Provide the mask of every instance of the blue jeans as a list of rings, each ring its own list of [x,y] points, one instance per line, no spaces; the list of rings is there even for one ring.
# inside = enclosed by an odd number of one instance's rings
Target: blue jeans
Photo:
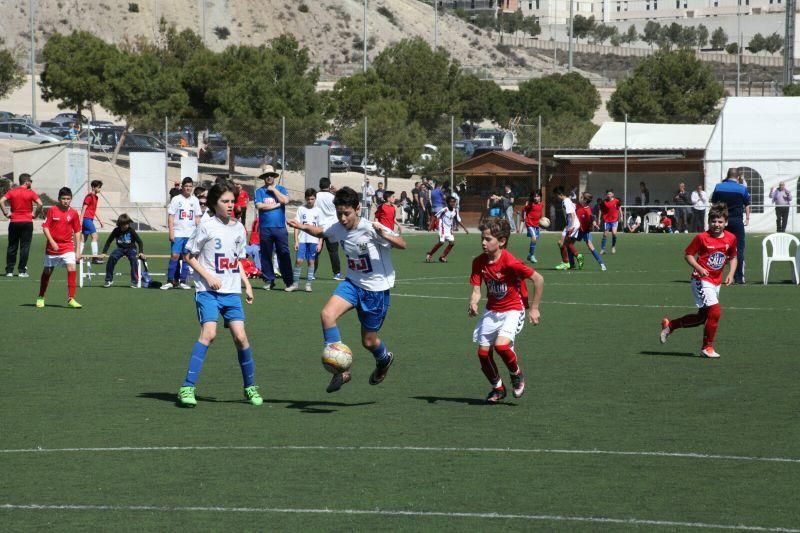
[[[131,283],[138,283],[139,278],[138,265],[138,250],[134,247],[128,248],[128,249],[117,247],[110,255],[107,262],[105,280],[107,282],[113,281],[114,270],[117,263],[122,257],[127,257],[131,265]]]
[[[291,256],[288,243],[288,233],[286,227],[276,228],[266,227],[268,228],[260,228],[261,268],[264,280],[268,283],[272,283],[275,279],[275,275],[272,263],[273,250],[277,255],[280,272],[285,283],[288,286],[294,284]]]
[[[745,228],[742,220],[728,220],[727,231],[728,231],[734,234],[737,240],[737,257],[738,261],[737,268],[734,274],[734,282],[739,283],[744,283],[745,257]]]

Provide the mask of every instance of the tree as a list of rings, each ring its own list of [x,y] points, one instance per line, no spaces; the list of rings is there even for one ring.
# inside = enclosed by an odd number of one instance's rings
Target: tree
[[[675,21],[668,26],[663,27],[665,31],[665,37],[669,44],[676,46],[681,46],[684,30],[683,26],[679,25]]]
[[[107,64],[114,63],[119,53],[115,47],[106,43],[89,32],[75,31],[70,35],[52,34],[41,52],[45,65],[40,77],[41,97],[46,101],[58,100],[59,109],[74,109],[77,113],[102,101],[106,95],[107,89],[105,70]]]
[[[719,27],[712,33],[710,42],[712,49],[717,50],[723,50],[728,42],[728,37],[722,27]]]
[[[542,139],[542,146],[549,148],[571,148],[576,149],[587,148],[591,139],[600,127],[587,120],[578,119],[569,113],[555,117],[547,123],[543,123],[541,139]],[[538,147],[538,133],[537,128],[520,128],[517,137],[517,142],[522,151],[528,153],[535,152]]]
[[[646,23],[641,38],[642,41],[650,45],[651,48],[658,41],[661,29],[661,25],[657,22],[651,20]]]
[[[363,118],[367,104],[375,100],[397,96],[392,87],[382,83],[374,69],[370,68],[366,73],[358,73],[352,76],[340,78],[336,83],[331,94],[331,99],[335,102],[336,106],[334,117],[334,131],[339,131],[350,127]]]
[[[639,40],[639,36],[635,25],[631,25],[625,33],[620,36],[620,42],[630,45],[635,42]]]
[[[783,95],[786,96],[796,97],[800,97],[800,84],[791,84],[784,86],[783,91]]]
[[[729,54],[734,55],[738,53],[739,52],[739,48],[738,43],[734,42],[730,43],[725,46],[725,51]]]
[[[0,52],[0,100],[11,92],[23,85],[25,78],[25,72],[8,50],[2,49]],[[4,40],[0,37],[0,46],[4,45]]]
[[[784,38],[777,33],[773,33],[767,37],[766,36],[764,49],[771,54],[778,52],[783,48],[784,42]]]
[[[761,33],[756,33],[751,39],[748,44],[747,48],[751,53],[756,54],[761,51],[765,49],[766,45],[766,40]]]
[[[533,16],[529,16],[523,18],[521,26],[521,31],[529,36],[534,37],[541,33],[541,28],[539,22],[537,18]]]
[[[617,33],[613,35],[612,35],[609,42],[611,46],[613,46],[617,47],[621,45],[621,42],[622,36]]]
[[[709,41],[709,30],[705,25],[701,24],[697,28],[697,45],[701,48],[706,47]]]
[[[520,84],[517,92],[509,91],[509,111],[512,116],[521,116],[528,122],[536,121],[539,115],[546,122],[557,116],[568,114],[583,120],[590,120],[601,103],[599,93],[589,80],[576,73],[570,73],[565,75],[556,74],[526,81]]]
[[[698,33],[696,28],[692,26],[686,26],[682,28],[682,30],[679,39],[678,46],[682,48],[692,48],[697,46],[698,40]]]
[[[615,120],[623,120],[626,113],[629,121],[663,123],[712,123],[717,115],[716,106],[719,100],[724,94],[724,89],[715,79],[712,69],[700,61],[692,51],[688,50],[671,51],[661,50],[639,63],[630,77],[618,83],[616,91],[612,95],[607,105],[608,111]]]
[[[462,74],[458,79],[454,88],[450,113],[472,123],[479,122],[485,118],[491,118],[499,122],[504,122],[508,117],[502,90],[493,80],[481,80],[473,74]]]
[[[597,24],[593,15],[588,18],[581,15],[575,15],[573,19],[573,36],[577,39],[586,39],[594,29]]]
[[[603,43],[610,38],[616,36],[620,36],[616,27],[607,25],[601,23],[596,25],[591,29],[590,35],[594,43]]]

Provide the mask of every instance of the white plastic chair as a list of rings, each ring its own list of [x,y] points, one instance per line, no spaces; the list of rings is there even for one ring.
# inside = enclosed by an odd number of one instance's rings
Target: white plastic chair
[[[798,274],[798,262],[800,262],[800,239],[788,233],[774,233],[764,238],[762,244],[762,254],[763,284],[768,284],[769,271],[772,263],[779,262],[789,262],[792,266],[792,279],[795,284],[800,284],[800,277]],[[797,248],[796,256],[790,255],[790,247],[793,242]],[[771,256],[770,251],[768,245],[771,245]]]
[[[660,213],[656,212],[650,212],[645,214],[643,223],[644,227],[644,232],[648,234],[651,230],[651,228],[657,228],[660,223]]]

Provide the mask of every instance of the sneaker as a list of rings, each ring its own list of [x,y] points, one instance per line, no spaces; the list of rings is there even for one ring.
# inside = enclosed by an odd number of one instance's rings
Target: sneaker
[[[498,403],[506,397],[507,393],[505,387],[501,385],[500,387],[492,390],[486,398],[486,402],[489,404],[494,404]]]
[[[670,321],[667,317],[662,319],[661,324],[660,343],[665,344],[669,335],[671,334]]]
[[[340,273],[338,273],[334,275],[333,278],[335,281],[342,281],[345,279],[343,275]]]
[[[42,297],[38,297],[36,300],[36,304],[35,304],[37,308],[44,308],[45,306],[45,299]]]
[[[7,272],[5,275],[5,277],[14,277],[13,272]]]
[[[605,249],[601,249],[599,253],[601,254],[599,255],[605,255]]]
[[[331,393],[338,391],[344,384],[350,381],[351,377],[349,370],[341,373],[334,374],[329,384],[326,389],[326,392]]]
[[[560,263],[554,268],[557,270],[568,270],[570,267],[569,263]]]
[[[393,363],[393,354],[389,351],[389,362],[381,366],[376,366],[376,368],[370,376],[369,381],[369,385],[376,385],[381,383],[385,378],[390,368]]]
[[[614,247],[611,248],[611,253],[614,254],[616,253],[616,248]]]
[[[447,263],[447,258],[445,257],[441,257],[437,260],[441,263]]]
[[[511,374],[510,378],[512,383],[512,393],[515,398],[520,398],[524,394],[525,388],[525,384],[524,375],[521,370],[516,374]]]
[[[606,265],[603,263],[601,263],[601,271],[606,271],[607,269]]]
[[[106,262],[102,259],[98,258],[95,258],[91,260],[92,265],[93,264],[98,264],[96,265],[103,264]]]
[[[265,284],[263,288],[268,291],[274,290],[276,286],[274,280]]]
[[[69,308],[78,309],[82,308],[82,305],[77,302],[74,298],[68,300],[67,305]]]
[[[284,291],[287,292],[293,292],[297,290],[298,288],[298,284],[296,283],[294,283],[290,285],[286,287],[285,287]]]
[[[162,290],[169,290],[174,288],[174,286],[172,283],[168,282],[166,282],[159,288]]]
[[[583,269],[584,265],[584,258],[582,254],[578,254],[576,257],[577,265],[578,269],[581,270]]]
[[[708,358],[719,358],[720,354],[715,351],[713,347],[714,346],[706,346],[700,351],[701,356]]]
[[[26,271],[22,271],[24,272],[19,272],[18,277],[23,278],[29,278],[30,276],[28,272]]]
[[[305,285],[305,289],[304,287],[305,292],[312,292],[312,284],[309,282],[308,281]]]
[[[112,286],[113,285],[113,281],[105,281],[103,285],[104,288],[108,288]]]
[[[274,270],[276,278],[282,278],[282,274],[280,273],[279,269],[274,267]]]
[[[263,404],[263,399],[258,391],[258,386],[252,385],[244,388],[244,393],[245,399],[249,401],[253,406],[259,406]]]
[[[178,403],[185,407],[195,407],[197,403],[195,396],[195,387],[191,386],[184,386],[179,389],[177,397],[178,399]]]
[[[433,262],[432,257],[430,254],[427,254],[425,260],[426,263],[429,263]]]
[[[138,283],[131,283],[130,286],[130,288],[136,289],[140,288]]]
[[[180,289],[187,290],[191,290],[193,287],[184,282],[180,282],[178,286]]]

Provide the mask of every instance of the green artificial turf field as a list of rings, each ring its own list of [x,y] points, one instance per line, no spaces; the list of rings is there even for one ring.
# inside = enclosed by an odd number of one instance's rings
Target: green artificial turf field
[[[460,234],[448,264],[422,262],[434,235],[408,236],[408,250],[392,252],[398,279],[382,335],[397,360],[383,385],[368,385],[373,358],[360,347],[355,313],[340,321],[344,340],[355,352],[352,382],[333,395],[324,392],[329,377],[320,364],[322,344],[318,313],[334,286],[326,252],[312,294],[257,291],[246,322],[265,405],[256,408],[242,401],[240,373],[231,339],[224,329],[209,351],[199,384],[197,409],[176,408],[175,400],[197,332],[192,292],[127,288],[127,263],[119,263],[115,287],[103,289],[99,280],[77,292],[83,310],[65,309],[65,271],[55,271],[45,310],[34,308],[41,262],[42,236],[34,240],[29,279],[0,278],[3,337],[0,401],[0,529],[211,531],[238,530],[399,531],[552,530],[674,531],[719,528],[800,528],[800,445],[797,330],[800,288],[790,284],[787,265],[774,266],[773,285],[760,286],[760,237],[748,236],[748,285],[721,289],[723,313],[717,338],[718,361],[698,358],[702,328],[676,331],[664,346],[658,340],[660,318],[692,312],[693,302],[682,252],[691,235],[622,235],[616,255],[606,255],[607,273],[588,255],[584,271],[558,272],[555,235],[545,235],[536,251],[545,283],[541,326],[527,325],[517,340],[517,352],[527,376],[527,394],[494,407],[483,404],[488,388],[470,340],[475,321],[466,315],[470,259],[480,251],[478,236]],[[163,235],[144,235],[148,253],[164,253],[168,249]],[[514,235],[509,249],[519,257],[526,255],[526,238]],[[164,272],[164,261],[152,261],[151,270]]]

